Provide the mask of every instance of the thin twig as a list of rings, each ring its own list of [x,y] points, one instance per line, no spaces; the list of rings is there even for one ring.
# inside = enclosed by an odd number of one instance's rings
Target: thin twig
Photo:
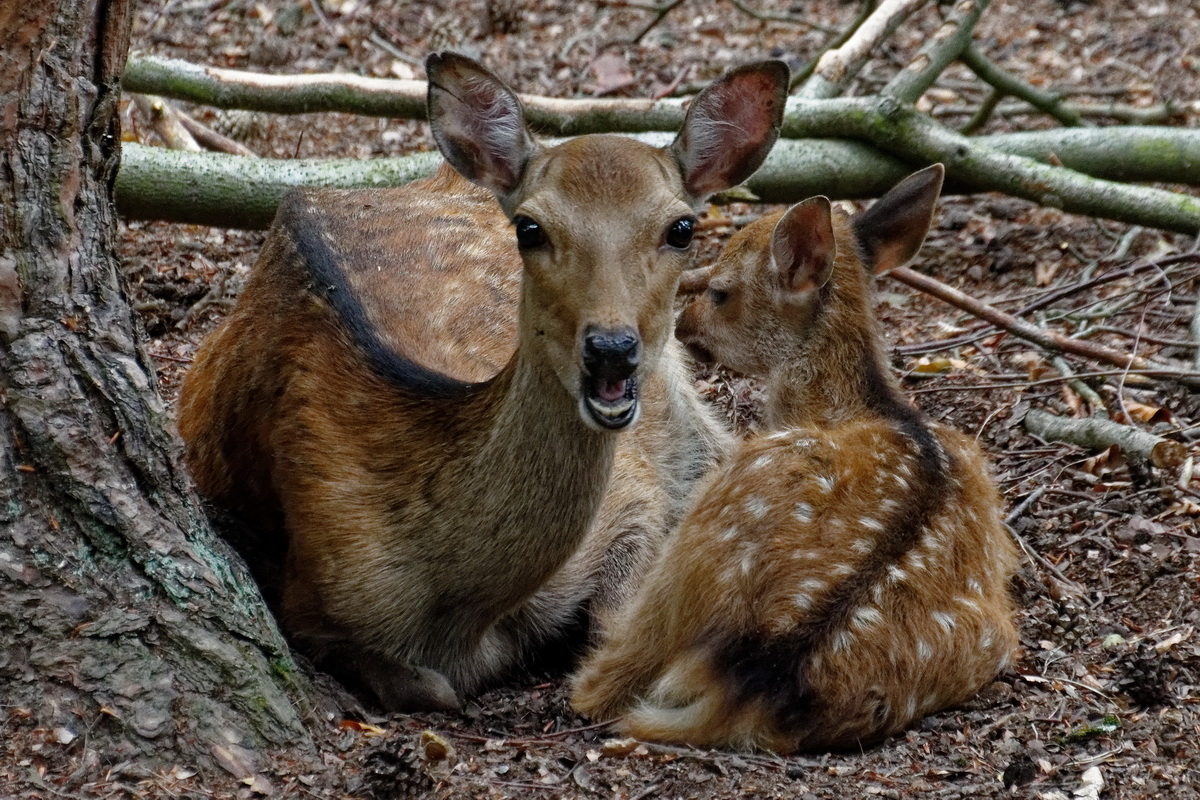
[[[1159,368],[1174,375],[1168,376],[1190,386],[1200,386],[1200,380],[1190,377],[1182,377],[1178,371],[1145,358],[1093,342],[1082,341],[1046,330],[982,302],[944,283],[905,267],[900,267],[887,273],[892,277],[991,323],[1019,337],[1032,342],[1052,353],[1065,352],[1099,361],[1121,368],[1130,368],[1142,372]]]
[[[1041,111],[1052,116],[1064,125],[1071,126],[1079,126],[1085,124],[1081,116],[1064,105],[1062,95],[1058,93],[1051,93],[1033,86],[989,59],[972,44],[968,42],[959,55],[959,59],[980,78],[998,91],[1023,100]]]
[[[1011,526],[1035,503],[1045,494],[1049,487],[1043,485],[1038,487],[1032,492],[1005,517],[1005,524]]]
[[[1084,588],[1079,584],[1066,577],[1055,565],[1031,547],[1025,539],[1010,526],[1006,526],[1010,534],[1028,558],[1035,564],[1045,569],[1056,583],[1056,588],[1060,593],[1075,596],[1084,594]]]
[[[964,135],[971,135],[983,128],[997,110],[1001,101],[1005,98],[1005,94],[997,89],[993,89],[978,108],[974,112],[969,120],[959,131]],[[947,110],[942,113],[949,113]]]
[[[756,11],[739,0],[728,0],[737,10],[758,21],[765,22],[777,22],[805,26],[812,30],[832,35],[840,33],[837,29],[809,21],[792,15],[780,15]]]
[[[636,44],[667,16],[670,12],[683,3],[685,0],[670,0],[670,1],[654,9],[656,17],[649,23],[635,36],[630,41],[631,44]]]
[[[1087,402],[1093,414],[1107,419],[1109,415],[1107,408],[1099,394],[1086,383],[1075,376],[1074,372],[1064,358],[1060,356],[1053,356],[1051,362],[1066,379],[1068,385]]]
[[[256,153],[245,145],[222,134],[205,125],[179,109],[174,109],[178,121],[194,138],[197,143],[209,150],[247,157],[256,157]]]

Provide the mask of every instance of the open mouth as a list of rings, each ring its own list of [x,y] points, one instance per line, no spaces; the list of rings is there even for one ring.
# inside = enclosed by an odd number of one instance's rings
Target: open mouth
[[[633,422],[637,415],[638,407],[638,386],[636,376],[618,380],[593,378],[586,375],[583,379],[583,404],[592,420],[603,429],[614,430],[622,428]]]

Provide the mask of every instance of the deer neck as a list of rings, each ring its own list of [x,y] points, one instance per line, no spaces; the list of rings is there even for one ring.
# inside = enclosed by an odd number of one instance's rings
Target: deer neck
[[[811,325],[799,339],[799,345],[793,344],[785,350],[792,355],[779,360],[767,379],[766,423],[772,428],[799,426],[830,426],[856,419],[876,417],[895,418],[897,408],[910,409],[889,369],[869,303],[869,292],[865,273],[859,264],[839,264],[832,279],[821,289]]]
[[[471,550],[454,557],[488,565],[486,569],[462,570],[463,576],[477,585],[460,587],[462,592],[488,604],[488,608],[466,605],[472,619],[458,622],[482,629],[527,598],[572,555],[594,520],[609,482],[618,440],[616,434],[595,431],[584,424],[576,400],[567,393],[546,360],[524,339],[506,367],[493,379],[467,413],[486,418],[487,424],[477,427],[474,436],[448,464],[443,484],[455,494],[454,510],[438,514],[438,525]]]

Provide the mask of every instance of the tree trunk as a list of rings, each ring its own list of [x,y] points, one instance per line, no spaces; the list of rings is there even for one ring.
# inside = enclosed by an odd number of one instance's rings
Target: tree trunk
[[[269,613],[240,561],[212,533],[179,465],[176,440],[166,432],[168,418],[120,280],[114,250],[112,189],[119,155],[118,79],[130,38],[129,0],[48,1],[0,4],[0,268],[0,730],[0,741],[41,736],[45,741],[23,773],[62,789],[92,777],[104,766],[126,761],[148,770],[179,766],[249,774],[258,755],[273,747],[312,748],[301,714],[309,694]]]

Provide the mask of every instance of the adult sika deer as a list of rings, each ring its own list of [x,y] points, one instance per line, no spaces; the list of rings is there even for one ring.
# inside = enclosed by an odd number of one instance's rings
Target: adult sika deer
[[[720,454],[724,435],[696,399],[673,337],[673,301],[694,226],[693,208],[710,194],[744,181],[762,162],[778,134],[787,83],[786,66],[772,61],[736,69],[694,99],[674,144],[660,149],[623,136],[591,135],[546,148],[528,133],[517,95],[483,67],[459,55],[429,57],[429,117],[435,138],[449,165],[431,179],[388,191],[301,191],[286,198],[249,281],[228,321],[203,347],[184,387],[179,418],[189,465],[202,492],[240,517],[285,556],[280,615],[286,629],[327,667],[364,683],[391,709],[448,708],[534,653],[588,607],[614,608],[658,540],[681,515],[692,485]]]
[[[734,236],[711,272],[707,292],[684,309],[676,334],[695,352],[767,381],[767,423],[774,432],[751,441],[697,493],[699,499],[612,627],[608,641],[580,668],[571,698],[577,709],[599,720],[619,717],[622,730],[639,738],[784,752],[856,747],[895,733],[923,715],[964,701],[1007,665],[1017,642],[1007,585],[1017,558],[1000,516],[996,491],[975,441],[924,417],[904,399],[888,370],[869,305],[869,274],[900,266],[915,256],[927,232],[944,173],[940,164],[908,177],[865,212],[849,220],[832,214],[828,200],[819,196],[752,224]]]

